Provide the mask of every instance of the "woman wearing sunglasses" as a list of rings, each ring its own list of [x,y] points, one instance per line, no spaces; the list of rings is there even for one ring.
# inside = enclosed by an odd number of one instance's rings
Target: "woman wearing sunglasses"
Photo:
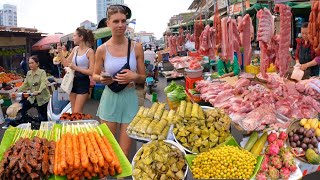
[[[119,143],[127,158],[130,150],[131,140],[126,133],[126,129],[138,111],[138,99],[135,88],[135,84],[143,84],[145,80],[145,71],[143,50],[141,44],[136,43],[125,37],[125,34],[127,26],[127,19],[130,19],[131,15],[131,11],[128,7],[121,5],[111,5],[107,10],[107,26],[111,29],[112,37],[106,42],[97,48],[96,55],[95,54],[96,61],[94,71],[93,79],[106,85],[100,101],[99,107],[96,115],[101,119],[102,123],[106,123],[114,135],[116,134],[117,126],[120,125],[120,132]],[[101,71],[104,67],[104,72]]]

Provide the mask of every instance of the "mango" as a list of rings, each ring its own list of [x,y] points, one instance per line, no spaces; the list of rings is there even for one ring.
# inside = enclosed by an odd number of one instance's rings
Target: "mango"
[[[307,123],[307,119],[304,118],[300,120],[300,125],[303,126]]]
[[[315,130],[318,126],[318,120],[316,119],[311,119],[310,123],[309,123],[311,128],[315,128]]]
[[[320,136],[320,128],[317,128],[315,132],[315,133],[317,137]]]
[[[308,124],[305,124],[304,128],[308,130],[311,128],[310,124],[306,123]]]

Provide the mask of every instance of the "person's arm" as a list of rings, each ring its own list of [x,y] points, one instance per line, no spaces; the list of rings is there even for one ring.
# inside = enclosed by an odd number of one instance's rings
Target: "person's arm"
[[[233,75],[231,76],[235,76],[239,75],[240,71],[239,62],[238,64],[238,59],[235,55],[234,57],[233,66]]]
[[[304,71],[305,70],[310,67],[311,67],[315,66],[320,65],[320,56],[313,59],[313,60],[307,63],[301,65],[300,69]]]
[[[297,44],[295,54],[295,61],[297,65],[299,62],[299,54],[300,44],[297,40]]]
[[[104,68],[105,54],[105,47],[101,45],[101,47],[100,45],[96,51],[95,56],[95,62],[94,66],[93,79],[98,82],[100,82],[107,85],[111,84],[113,81],[112,77],[110,77],[106,78],[101,76],[102,68],[103,66]]]
[[[41,74],[40,79],[40,86],[38,91],[39,91],[40,94],[46,87],[47,89],[47,80],[48,82],[47,78],[46,73],[44,70]]]
[[[89,60],[89,68],[87,69],[81,68],[75,65],[76,64],[71,64],[70,68],[83,74],[85,74],[91,76],[93,73],[94,66],[95,60],[93,48],[92,50],[91,47],[87,54],[87,56]]]
[[[28,76],[27,75],[22,86],[19,87],[17,91],[19,92],[23,92],[25,89],[29,87],[28,81],[27,80]]]
[[[221,76],[225,74],[225,72],[224,68],[225,68],[222,60],[218,60],[217,64],[218,74]]]
[[[58,42],[58,50],[59,54],[58,55],[61,59],[61,61],[64,67],[70,66],[69,65],[72,61],[72,57],[73,59],[75,49],[79,48],[77,47],[72,49],[72,51],[68,57],[66,58],[64,57],[62,51],[61,46]]]

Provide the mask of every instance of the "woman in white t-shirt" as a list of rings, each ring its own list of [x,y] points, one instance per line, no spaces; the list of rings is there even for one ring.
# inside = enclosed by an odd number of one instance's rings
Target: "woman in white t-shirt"
[[[151,50],[151,45],[146,45],[145,48],[144,56],[144,60],[149,62],[148,66],[147,67],[148,73],[150,73],[154,72],[154,76],[157,81],[158,79],[158,75],[157,71],[158,69],[156,60],[156,56],[157,56],[155,52]]]

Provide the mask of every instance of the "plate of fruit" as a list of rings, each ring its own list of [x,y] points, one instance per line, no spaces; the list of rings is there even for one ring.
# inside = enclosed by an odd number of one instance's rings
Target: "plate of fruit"
[[[319,146],[320,146],[320,124],[318,119],[307,119],[303,118],[305,119],[297,120],[292,122],[287,130],[289,137],[287,140],[288,145],[293,148],[292,149],[293,154],[295,154],[296,158],[304,162],[312,164],[320,164],[320,153],[319,155],[320,150]]]

